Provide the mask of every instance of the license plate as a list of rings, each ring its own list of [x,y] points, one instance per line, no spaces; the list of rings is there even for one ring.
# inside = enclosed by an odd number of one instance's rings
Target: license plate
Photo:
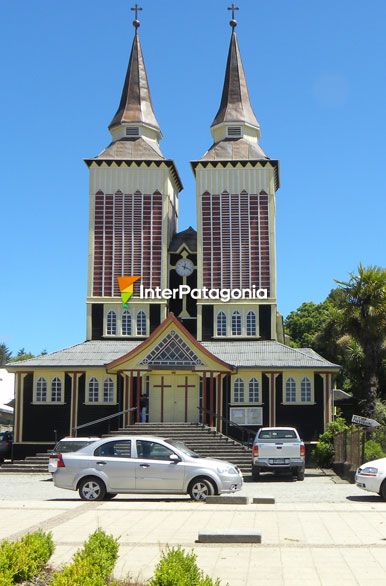
[[[272,458],[272,463],[275,464],[282,464],[286,463],[286,460],[283,458],[274,458],[273,460]]]

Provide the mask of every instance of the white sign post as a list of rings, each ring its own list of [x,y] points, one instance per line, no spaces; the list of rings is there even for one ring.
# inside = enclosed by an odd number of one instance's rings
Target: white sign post
[[[352,415],[352,423],[358,424],[366,427],[375,428],[381,425],[376,420],[356,415]]]

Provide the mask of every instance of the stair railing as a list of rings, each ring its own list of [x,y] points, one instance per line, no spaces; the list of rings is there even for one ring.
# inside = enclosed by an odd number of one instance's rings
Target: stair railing
[[[200,406],[196,408],[199,410],[200,418],[200,422],[204,428],[205,424],[206,426],[205,420],[214,421],[218,420],[225,424],[225,435],[229,436],[229,428],[232,427],[238,430],[240,434],[241,438],[241,442],[244,446],[251,447],[253,444],[254,439],[256,435],[256,431],[250,429],[242,426],[234,422],[227,418],[220,415],[213,411],[204,408]],[[201,416],[206,415],[206,418]]]
[[[82,429],[93,425],[99,423],[118,417],[124,414],[129,413],[136,411],[137,407],[132,408],[120,411],[114,414],[90,421],[90,422],[73,427],[72,431],[75,437],[77,434],[77,430]]]

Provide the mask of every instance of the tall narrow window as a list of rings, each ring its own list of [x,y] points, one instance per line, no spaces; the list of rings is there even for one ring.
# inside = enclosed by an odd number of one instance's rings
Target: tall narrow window
[[[286,389],[285,400],[287,403],[296,402],[296,385],[295,380],[291,377],[287,379],[286,384]]]
[[[309,378],[308,377],[304,377],[301,382],[301,402],[311,402],[311,382]]]
[[[57,377],[56,377],[52,380],[51,387],[51,401],[54,402],[61,402],[62,400],[62,387],[61,380]]]
[[[117,331],[117,322],[116,313],[113,311],[109,311],[107,315],[107,335],[116,335]]]
[[[234,402],[244,402],[244,382],[241,378],[237,378],[234,382]]]
[[[247,315],[247,336],[256,336],[256,315],[253,311],[249,311]]]
[[[125,310],[122,315],[122,335],[127,336],[131,335],[132,333],[132,326],[131,315],[129,311]]]
[[[99,398],[99,385],[98,380],[94,377],[92,377],[89,382],[88,393],[88,402],[93,403],[98,402]]]
[[[137,315],[137,335],[141,336],[146,335],[146,316],[144,311],[139,311]]]
[[[234,311],[232,315],[232,335],[241,335],[241,316],[239,312],[238,311]]]
[[[37,380],[36,393],[36,401],[39,402],[46,402],[47,400],[47,383],[45,378],[41,377]]]
[[[114,400],[114,384],[111,378],[107,378],[104,382],[103,391],[103,402],[108,403],[112,403]]]
[[[249,394],[248,392],[249,398],[249,402],[259,402],[259,383],[257,379],[252,377],[249,381],[249,388],[248,386]]]
[[[224,312],[220,311],[217,315],[217,336],[226,336],[226,316]]]

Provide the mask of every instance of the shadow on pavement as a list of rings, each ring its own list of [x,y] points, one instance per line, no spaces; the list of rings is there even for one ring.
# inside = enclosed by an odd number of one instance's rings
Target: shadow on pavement
[[[108,502],[119,502],[142,503],[151,502],[166,503],[189,502],[195,502],[188,497],[174,498],[161,498],[157,497],[151,498],[126,498],[122,497],[120,498],[108,499],[100,501],[85,501],[79,498],[76,497],[72,498],[55,498],[47,499],[47,502],[72,502],[76,501],[84,503],[91,502],[107,503]]]
[[[361,496],[357,495],[353,495],[351,496],[347,496],[346,499],[355,502],[373,502],[380,503],[385,502],[380,496],[374,495],[365,495]]]

